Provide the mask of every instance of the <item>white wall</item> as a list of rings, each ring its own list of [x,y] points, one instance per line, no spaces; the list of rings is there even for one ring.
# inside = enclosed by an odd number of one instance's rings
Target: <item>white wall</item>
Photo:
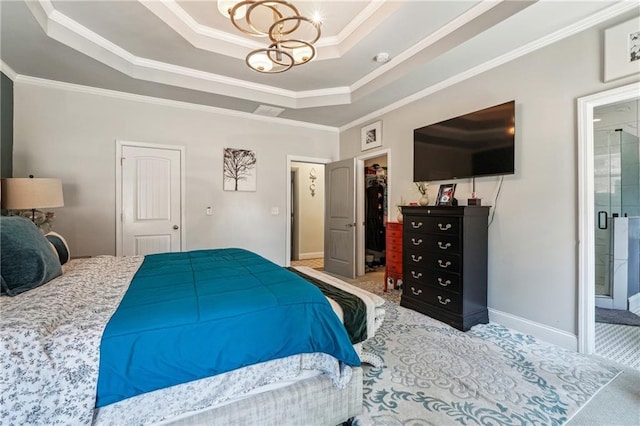
[[[412,129],[511,100],[516,101],[516,173],[505,177],[497,203],[495,199],[499,177],[476,178],[477,191],[485,204],[497,206],[489,232],[489,278],[488,303],[490,308],[555,330],[574,341],[577,331],[578,269],[577,250],[577,133],[576,100],[580,97],[637,81],[638,75],[606,84],[602,83],[602,29],[611,26],[611,22],[544,48],[371,120],[383,120],[383,145],[392,150],[391,205],[399,204],[400,198],[415,199],[415,193],[408,190],[411,186],[413,157]],[[360,154],[360,125],[340,133],[340,159],[349,158]],[[470,178],[458,181],[457,198],[465,202],[471,192]],[[430,199],[434,201],[438,188],[437,183],[430,188]]]
[[[298,227],[298,245],[299,259],[303,259],[320,258],[324,256],[324,228],[325,190],[324,165],[298,162],[292,162],[292,168],[297,168],[297,189],[296,200]],[[310,176],[311,169],[314,169],[316,177],[315,182],[316,189],[315,195],[311,195],[310,187],[311,183]]]
[[[289,173],[286,155],[295,155],[322,158],[336,158],[338,151],[338,133],[334,129],[285,124],[245,116],[229,115],[202,108],[188,108],[87,93],[62,87],[52,87],[18,79],[15,85],[14,177],[24,177],[33,174],[39,177],[60,177],[63,182],[65,206],[56,210],[54,229],[67,238],[73,255],[115,254],[115,152],[116,140],[182,145],[186,150],[186,249],[241,247],[252,250],[280,264],[285,263],[286,231],[285,204]],[[225,146],[255,150],[257,157],[257,192],[230,192],[222,190],[222,157]],[[206,206],[213,206],[214,216],[205,216]],[[280,215],[271,215],[271,207],[278,207]]]

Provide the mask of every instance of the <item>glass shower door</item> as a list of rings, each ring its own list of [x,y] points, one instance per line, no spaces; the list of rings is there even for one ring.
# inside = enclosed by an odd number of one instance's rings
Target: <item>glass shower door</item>
[[[595,251],[595,270],[596,306],[618,309],[627,309],[627,298],[638,292],[640,287],[638,249],[635,241],[640,213],[640,145],[636,136],[620,129],[613,130],[595,130],[594,135],[594,157]]]
[[[594,176],[595,232],[595,280],[596,296],[612,297],[611,267],[612,261],[612,239],[613,217],[614,209],[618,211],[621,204],[620,181],[621,177],[620,144],[620,138],[615,130],[595,130],[594,135]]]

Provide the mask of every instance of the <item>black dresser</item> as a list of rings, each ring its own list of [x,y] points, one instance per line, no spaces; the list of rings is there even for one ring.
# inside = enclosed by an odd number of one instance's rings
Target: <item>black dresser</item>
[[[402,206],[403,224],[403,291],[400,304],[448,324],[462,331],[466,331],[476,324],[488,322],[487,299],[487,244],[489,206],[484,206]]]

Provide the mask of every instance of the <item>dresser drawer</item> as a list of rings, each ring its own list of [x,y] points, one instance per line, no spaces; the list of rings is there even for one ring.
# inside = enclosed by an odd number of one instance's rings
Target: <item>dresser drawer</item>
[[[402,239],[402,228],[393,227],[391,228],[387,227],[385,231],[387,238],[398,238]]]
[[[460,231],[460,219],[457,217],[435,216],[437,217],[423,216],[411,216],[407,217],[404,225],[407,233],[438,233],[452,235],[457,235]]]
[[[459,313],[462,307],[460,295],[444,290],[435,289],[429,286],[420,284],[413,282],[405,282],[403,290],[403,297],[416,300],[425,303],[429,304],[448,311]]]
[[[388,235],[387,234],[386,245],[386,250],[392,250],[401,251],[402,249],[403,241],[402,237],[392,237]]]
[[[451,273],[430,269],[424,269],[416,267],[411,267],[403,272],[407,282],[414,281],[434,287],[434,288],[443,289],[454,292],[459,293],[461,292],[461,276],[455,273]]]
[[[402,253],[401,251],[387,251],[386,254],[386,263],[396,263],[401,265],[403,260]]]
[[[403,274],[403,268],[402,263],[390,263],[387,261],[385,268],[386,272],[391,273]]]
[[[459,254],[461,249],[460,240],[458,236],[454,236],[430,234],[408,233],[404,242],[407,248],[407,249],[416,248],[442,253],[450,253]]]
[[[456,255],[447,255],[439,253],[426,252],[412,249],[405,246],[405,262],[408,269],[412,267],[431,268],[441,271],[443,271],[459,273],[461,266],[460,257]]]

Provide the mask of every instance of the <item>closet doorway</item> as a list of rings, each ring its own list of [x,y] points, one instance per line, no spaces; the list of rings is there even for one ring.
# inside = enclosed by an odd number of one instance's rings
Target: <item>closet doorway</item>
[[[388,194],[387,171],[387,158],[384,156],[376,158],[369,159],[364,162],[365,195],[364,200],[365,208],[364,212],[365,216],[364,226],[365,234],[365,273],[380,271],[384,269],[386,262],[386,243],[385,225],[388,214],[386,207],[388,204],[387,200]]]
[[[395,217],[389,208],[390,204],[389,175],[390,153],[389,149],[383,149],[364,154],[357,158],[357,178],[356,187],[357,209],[357,221],[359,225],[356,244],[356,276],[370,274],[376,277],[380,274],[380,281],[383,286],[384,269],[386,261],[386,240],[385,225],[389,217]]]

